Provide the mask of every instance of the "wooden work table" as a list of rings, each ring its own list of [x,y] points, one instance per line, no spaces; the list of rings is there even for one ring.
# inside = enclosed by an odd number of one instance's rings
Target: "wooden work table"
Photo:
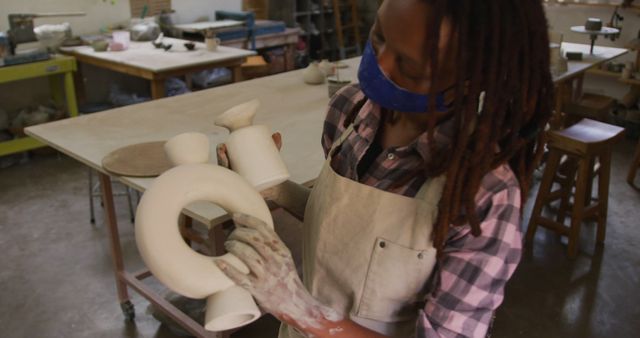
[[[565,117],[563,110],[566,103],[579,100],[583,93],[583,86],[584,76],[587,70],[595,68],[606,62],[616,58],[627,53],[628,49],[608,47],[595,46],[592,54],[590,54],[590,45],[564,42],[561,49],[565,52],[581,52],[583,56],[583,60],[577,61],[568,61],[567,71],[560,74],[554,74],[553,79],[555,86],[555,112],[550,124],[553,129],[558,129],[564,127]]]
[[[284,142],[282,154],[294,181],[304,183],[313,180],[319,172],[323,161],[323,153],[320,142],[322,126],[329,100],[327,85],[306,85],[302,79],[302,69],[267,77],[131,106],[32,127],[27,130],[29,134],[98,171],[106,174],[101,165],[103,157],[112,151],[127,145],[151,141],[166,140],[183,132],[196,131],[210,135],[212,147],[212,159],[215,159],[215,145],[224,142],[229,133],[225,129],[213,125],[215,116],[236,105],[258,97],[262,103],[255,120],[255,124],[267,124],[274,130],[282,133]],[[203,204],[186,209],[188,215],[207,225],[215,225],[225,218],[225,213],[222,209]],[[118,177],[123,183],[143,192],[153,180],[127,177]],[[345,62],[351,66],[340,71],[344,77],[354,79],[359,60],[353,59]]]
[[[171,38],[164,38],[162,43],[173,45],[169,50],[155,48],[151,42],[140,42],[132,41],[127,50],[115,52],[95,52],[92,47],[86,46],[61,48],[62,53],[76,58],[79,62],[146,79],[151,82],[151,92],[153,100],[165,97],[165,81],[168,77],[185,75],[207,69],[219,67],[227,67],[232,70],[233,82],[241,81],[241,66],[248,56],[255,55],[253,51],[223,46],[219,46],[216,51],[208,51],[203,43],[195,42],[196,46],[194,51],[188,51],[183,44],[191,41]]]

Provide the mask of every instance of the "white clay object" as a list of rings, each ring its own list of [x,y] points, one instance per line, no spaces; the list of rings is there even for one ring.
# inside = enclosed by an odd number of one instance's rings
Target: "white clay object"
[[[326,77],[324,73],[320,70],[318,62],[314,62],[310,63],[308,67],[303,71],[303,78],[305,83],[314,85],[323,84]]]
[[[287,180],[290,175],[272,138],[271,130],[266,125],[252,125],[257,109],[260,104],[259,100],[253,100],[246,103],[233,107],[222,114],[215,119],[215,125],[226,128],[231,132],[225,143],[232,169],[245,179],[259,191],[272,187]]]
[[[211,164],[186,164],[174,168],[157,177],[144,194],[137,209],[135,232],[137,245],[142,258],[154,276],[170,289],[184,296],[197,299],[207,298],[207,304],[204,327],[208,330],[215,331],[227,330],[248,324],[260,317],[261,313],[249,292],[234,284],[212,261],[220,259],[244,272],[249,273],[248,268],[236,257],[230,254],[215,258],[205,256],[194,251],[183,240],[178,227],[178,219],[184,207],[195,201],[208,201],[218,205],[230,213],[242,213],[254,216],[273,228],[273,223],[269,209],[260,194],[241,177],[233,171]]]
[[[210,159],[210,143],[209,139],[205,134],[194,132],[190,132],[188,133],[184,133],[174,137],[167,141],[164,146],[166,154],[171,163],[175,166],[186,164],[208,163]]]
[[[335,75],[336,71],[336,66],[328,60],[327,59],[323,59],[319,64],[320,69],[325,75],[327,77]]]

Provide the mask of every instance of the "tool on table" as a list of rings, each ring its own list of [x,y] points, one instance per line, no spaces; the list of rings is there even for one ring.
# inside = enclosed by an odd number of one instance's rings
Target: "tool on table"
[[[590,53],[592,56],[594,53],[594,48],[595,42],[599,35],[607,37],[621,33],[619,29],[610,27],[604,27],[601,20],[596,18],[589,18],[584,26],[572,26],[571,29],[572,32],[583,34],[589,34],[591,42]]]

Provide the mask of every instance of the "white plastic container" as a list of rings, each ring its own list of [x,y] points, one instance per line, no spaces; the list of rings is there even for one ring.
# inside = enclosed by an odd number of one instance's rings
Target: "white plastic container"
[[[112,36],[114,42],[121,44],[124,50],[128,49],[130,44],[130,32],[128,31],[113,31]]]

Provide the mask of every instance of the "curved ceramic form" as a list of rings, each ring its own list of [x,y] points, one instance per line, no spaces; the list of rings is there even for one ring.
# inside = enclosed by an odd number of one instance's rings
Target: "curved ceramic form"
[[[186,164],[208,163],[210,158],[210,143],[209,138],[205,134],[194,132],[189,132],[178,135],[172,138],[165,143],[164,148],[168,158],[174,166]]]
[[[303,78],[305,83],[314,85],[323,84],[325,81],[326,75],[321,71],[318,62],[314,62],[310,63],[308,67],[303,71]]]
[[[177,222],[183,208],[194,201],[209,201],[218,205],[228,212],[249,214],[262,220],[273,228],[273,222],[268,208],[260,194],[241,177],[232,171],[212,164],[187,164],[173,168],[155,179],[140,201],[136,215],[135,235],[138,248],[143,260],[155,277],[172,290],[184,296],[198,299],[207,298],[207,312],[205,316],[205,328],[214,331],[221,331],[245,325],[260,317],[260,312],[250,294],[245,290],[237,286],[213,263],[213,259],[220,259],[246,273],[248,269],[238,258],[229,254],[215,258],[204,256],[192,250],[182,239]]]
[[[273,140],[271,130],[265,125],[251,125],[260,102],[256,99],[229,109],[214,120],[216,125],[227,128],[231,132],[226,142],[227,152],[233,170],[244,178],[259,191],[279,184],[285,181],[290,177],[289,173]]]

